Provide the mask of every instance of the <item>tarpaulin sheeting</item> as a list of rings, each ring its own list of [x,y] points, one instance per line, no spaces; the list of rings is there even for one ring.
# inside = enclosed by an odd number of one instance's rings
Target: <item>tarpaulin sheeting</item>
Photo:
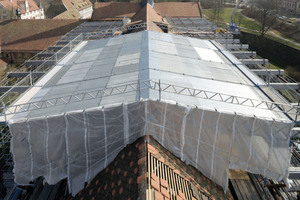
[[[102,170],[106,168],[126,145],[132,143],[138,138],[144,135],[151,135],[168,150],[185,162],[195,167],[206,176],[221,186],[226,190],[228,186],[228,179],[229,169],[239,169],[254,173],[261,174],[267,178],[278,180],[287,179],[290,158],[289,147],[290,130],[293,126],[293,122],[287,120],[271,119],[199,107],[181,105],[171,101],[158,101],[149,99],[131,103],[126,103],[75,111],[57,115],[27,119],[14,119],[9,121],[9,126],[12,134],[11,151],[13,155],[15,182],[21,185],[25,185],[41,175],[48,184],[55,184],[64,178],[68,178],[68,186],[73,195],[77,193],[84,188],[84,183],[89,182]]]

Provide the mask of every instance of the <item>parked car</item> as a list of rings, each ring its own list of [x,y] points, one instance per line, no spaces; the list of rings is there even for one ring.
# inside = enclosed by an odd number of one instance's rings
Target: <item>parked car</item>
[[[289,18],[287,21],[290,23],[292,23],[296,21],[296,18]]]

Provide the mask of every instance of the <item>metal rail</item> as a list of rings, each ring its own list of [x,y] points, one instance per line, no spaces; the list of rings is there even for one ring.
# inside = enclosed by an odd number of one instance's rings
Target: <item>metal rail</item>
[[[268,110],[280,113],[283,113],[295,116],[295,121],[299,113],[299,106],[293,105],[248,98],[215,92],[181,86],[165,83],[160,81],[148,80],[139,81],[102,89],[74,94],[40,101],[25,103],[23,104],[13,105],[6,107],[3,104],[2,112],[0,115],[5,117],[11,115],[23,112],[42,109],[72,103],[105,97],[106,96],[111,96],[131,92],[136,92],[141,93],[141,90],[150,89],[155,90],[159,92],[159,96],[161,97],[161,92],[171,93],[181,95],[194,97],[204,99],[226,103]]]

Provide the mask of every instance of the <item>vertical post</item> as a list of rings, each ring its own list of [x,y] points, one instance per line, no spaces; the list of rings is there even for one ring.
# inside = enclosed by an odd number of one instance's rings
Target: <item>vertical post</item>
[[[161,101],[161,81],[159,79],[159,101]]]
[[[2,107],[3,109],[2,113],[4,114],[5,122],[7,122],[6,111],[6,107],[4,102],[2,98],[2,105],[3,103]]]
[[[141,83],[140,79],[138,83],[139,95],[139,101],[141,98]]]
[[[269,87],[270,84],[270,71],[268,71],[267,80],[268,78],[267,83]]]
[[[34,85],[33,84],[32,71],[33,70],[30,70],[29,75],[30,86]]]
[[[299,112],[300,100],[298,98],[298,104],[295,118],[295,122],[297,123],[298,116]]]
[[[5,108],[4,106],[3,112],[4,110],[3,114],[4,113],[5,122],[7,122],[7,118]]]
[[[11,93],[10,91],[8,95],[9,99],[9,104],[13,103],[11,101]]]

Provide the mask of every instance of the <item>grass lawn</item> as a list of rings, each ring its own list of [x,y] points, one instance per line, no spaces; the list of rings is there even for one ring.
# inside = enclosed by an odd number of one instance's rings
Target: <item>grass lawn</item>
[[[254,30],[255,31],[259,31],[260,27],[257,22],[246,17],[242,15],[236,10],[234,14],[233,19],[235,23],[240,24],[241,27]],[[230,22],[230,15],[233,9],[234,8],[223,8],[220,12],[219,18],[218,16],[216,20],[217,21],[221,23],[227,28]],[[203,9],[203,14],[207,17],[212,21],[213,17],[213,9]]]
[[[236,10],[234,14],[233,19],[235,23],[240,24],[241,29],[244,31],[249,32],[255,34],[259,34],[260,26],[255,20],[246,17],[242,15],[238,12],[240,10]],[[215,21],[215,23],[219,26],[226,28],[228,28],[230,21],[230,15],[233,9],[234,8],[223,8],[220,12],[220,14]],[[281,34],[279,34],[280,36],[289,40],[291,41],[288,41],[284,40],[278,37],[271,35],[267,33],[266,36],[267,37],[271,39],[275,40],[279,42],[293,47],[297,49],[299,49],[299,45],[295,44],[296,43],[292,39],[285,36]],[[203,9],[203,14],[211,21],[213,21],[213,9]],[[274,31],[277,33],[278,35],[278,31]]]

